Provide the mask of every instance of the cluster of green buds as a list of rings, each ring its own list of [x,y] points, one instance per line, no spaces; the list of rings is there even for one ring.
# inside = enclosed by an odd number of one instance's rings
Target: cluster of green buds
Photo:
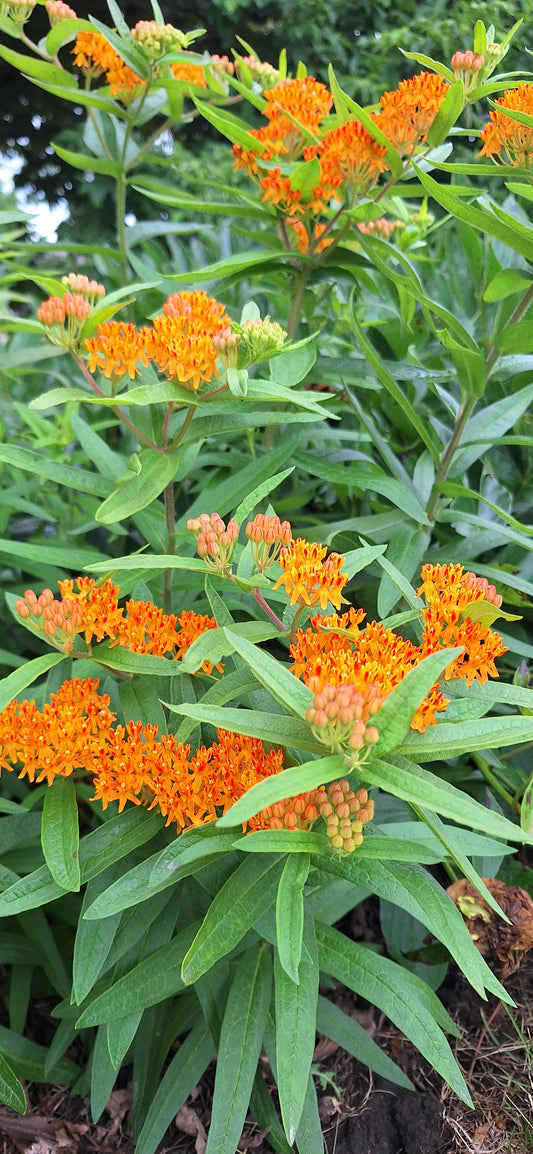
[[[217,513],[209,515],[204,513],[196,518],[192,518],[187,521],[187,529],[197,537],[197,554],[217,572],[224,572],[230,565],[234,547],[239,533],[239,528],[236,520],[230,520],[227,526]]]
[[[9,18],[21,25],[27,22],[36,6],[37,0],[3,0],[0,3],[0,16]]]
[[[326,789],[314,791],[320,815],[326,821],[326,834],[334,851],[340,854],[351,854],[363,841],[362,828],[368,822],[374,818],[374,802],[369,800],[367,791],[362,787],[355,792],[351,790],[348,780],[343,780],[331,783]]]
[[[253,521],[247,523],[245,532],[251,543],[251,550],[253,559],[258,570],[262,572],[276,563],[282,548],[287,546],[292,539],[292,528],[289,521],[281,521],[277,515],[267,516],[260,513],[256,515]]]
[[[287,337],[287,332],[276,322],[271,321],[268,316],[263,319],[248,320],[241,326],[234,322],[231,331],[240,333],[241,339],[238,351],[237,368],[242,369],[268,360],[281,352]]]
[[[47,588],[38,596],[31,590],[26,590],[23,598],[18,598],[15,604],[16,611],[31,629],[45,637],[48,642],[67,654],[72,652],[74,636],[83,628],[82,607],[78,601],[67,598],[61,601],[56,600],[51,590]]]
[[[317,790],[313,790],[305,794],[281,800],[267,807],[258,815],[262,823],[271,829],[286,830],[307,830],[312,824],[318,820],[319,812],[316,801]]]
[[[311,677],[308,682],[308,686],[314,694],[313,704],[306,710],[305,719],[311,727],[317,739],[337,753],[349,753],[352,768],[362,764],[368,754],[369,748],[379,741],[379,732],[375,726],[367,723],[379,710],[382,704],[382,700],[378,687],[374,684],[367,685],[362,692],[352,685],[322,685],[319,677]]]
[[[282,78],[281,73],[270,63],[261,61],[252,56],[236,57],[236,67],[238,76],[241,81],[251,87],[254,84],[264,91],[273,88]]]
[[[58,24],[67,19],[76,19],[78,14],[63,0],[46,0],[45,6],[49,19],[51,27],[55,27]]]
[[[170,24],[159,24],[155,21],[140,20],[131,31],[132,37],[143,50],[151,63],[155,63],[159,58],[168,52],[183,50],[187,46],[188,40],[187,35]]]

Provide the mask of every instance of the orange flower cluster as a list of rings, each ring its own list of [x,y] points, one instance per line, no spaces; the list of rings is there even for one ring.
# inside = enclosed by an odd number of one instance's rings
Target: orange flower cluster
[[[478,156],[489,156],[497,163],[499,159],[512,166],[530,169],[533,153],[533,128],[515,121],[505,114],[505,109],[533,115],[533,84],[521,84],[515,89],[506,90],[495,102],[499,107],[490,111],[490,121],[481,133],[483,146]]]
[[[405,226],[402,222],[381,217],[377,219],[366,223],[362,222],[358,223],[358,230],[364,234],[369,235],[376,235],[381,237],[385,240],[389,240],[395,231],[403,229]]]
[[[135,325],[110,321],[98,326],[97,336],[84,342],[89,355],[89,368],[92,373],[96,368],[108,378],[120,378],[127,373],[132,381],[140,370],[139,363],[145,366],[152,362],[172,380],[178,381],[190,390],[195,390],[218,374],[216,363],[218,353],[214,342],[217,336],[226,329],[231,322],[222,304],[202,291],[174,293],[163,305],[162,315],[154,318],[152,326],[137,329]]]
[[[339,610],[341,602],[346,600],[341,593],[349,578],[340,572],[345,562],[342,556],[332,551],[326,559],[327,547],[298,538],[282,549],[279,558],[283,573],[272,588],[277,589],[283,585],[290,598],[290,604],[294,605],[299,600],[301,604],[310,605],[319,604],[324,611],[329,602]]]
[[[289,649],[294,662],[291,670],[313,688],[315,694],[327,686],[353,686],[362,696],[361,720],[365,725],[374,715],[374,702],[377,693],[382,700],[402,681],[408,671],[420,662],[425,655],[421,649],[375,621],[368,624],[363,631],[358,628],[365,616],[364,611],[352,609],[343,615],[324,618],[319,615],[311,618],[311,628],[297,631],[295,644]],[[444,710],[449,703],[435,685],[418,709],[412,721],[412,727],[422,732],[435,721],[435,713]]]
[[[502,598],[488,581],[464,570],[461,564],[422,566],[423,583],[418,592],[424,595],[428,607],[423,611],[424,627],[422,646],[424,656],[441,648],[463,646],[464,652],[445,670],[445,679],[464,678],[470,686],[474,680],[484,683],[491,676],[498,676],[494,660],[507,651],[500,635],[487,625],[498,614],[493,612],[501,606]]]
[[[77,36],[72,52],[74,56],[74,63],[86,76],[96,78],[105,73],[106,82],[109,86],[111,96],[116,96],[124,103],[128,103],[139,95],[146,83],[123,60],[100,32],[80,31]]]
[[[182,61],[171,64],[171,70],[175,79],[191,84],[194,84],[200,87],[207,88],[207,84],[204,74],[204,70],[202,66],[195,63],[190,63]]]
[[[412,156],[417,148],[426,141],[430,129],[444,101],[450,86],[441,76],[426,72],[421,72],[408,79],[401,81],[395,90],[385,93],[380,98],[381,112],[372,118],[402,156]]]
[[[384,159],[387,149],[378,145],[361,123],[356,120],[350,120],[338,128],[328,131],[317,147],[316,153],[320,158],[322,183],[332,188],[338,188],[345,183],[355,196],[364,196],[375,183],[379,175],[387,169]],[[306,150],[307,159],[311,159],[310,151]]]
[[[442,648],[463,647],[463,653],[446,668],[445,677],[484,682],[490,676],[498,676],[494,659],[507,651],[500,636],[487,626],[486,619],[492,620],[502,601],[494,586],[458,565],[422,566],[422,584],[418,592],[424,594],[428,607],[422,612],[424,631],[419,647],[374,620],[361,629],[365,611],[352,609],[343,615],[315,616],[305,631],[299,629],[290,651],[293,661],[292,671],[309,685],[316,697],[308,720],[333,745],[344,739],[351,748],[369,741],[357,724],[354,744],[353,712],[368,734],[368,721],[376,715],[375,700],[385,698],[421,660]],[[436,683],[415,713],[411,726],[421,732],[436,721],[436,713],[444,711],[449,703]],[[338,699],[333,687],[353,687],[350,699]],[[363,700],[355,699],[354,688]]]
[[[200,615],[186,609],[177,617],[173,614],[168,615],[151,602],[127,601],[124,608],[118,606],[120,589],[109,579],[99,586],[92,578],[79,577],[58,582],[62,600],[55,599],[48,588],[39,597],[30,589],[15,604],[19,615],[29,626],[45,636],[49,643],[66,653],[72,652],[74,635],[83,634],[87,645],[94,639],[98,642],[109,639],[112,647],[117,645],[137,653],[163,657],[170,654],[174,660],[183,659],[194,640],[210,629],[217,627],[215,618]],[[202,665],[203,672],[211,674],[214,666],[205,660]],[[218,663],[216,667],[221,673],[224,667]]]
[[[99,681],[74,679],[65,683],[39,711],[33,701],[13,702],[0,713],[0,767],[9,770],[20,764],[20,778],[51,784],[56,776],[67,777],[74,773],[89,772],[92,776],[95,789],[93,800],[100,800],[104,808],[117,800],[121,812],[127,801],[152,808],[159,806],[169,825],[174,821],[180,829],[213,820],[232,805],[243,793],[258,781],[283,769],[281,751],[265,751],[261,742],[256,739],[218,730],[218,742],[190,757],[190,747],[177,742],[173,735],[159,735],[157,727],[132,721],[123,726],[114,724],[116,718],[109,708],[109,695],[98,693]]]
[[[327,130],[327,117],[332,107],[332,94],[311,76],[301,79],[281,81],[265,93],[267,124],[251,133],[261,147],[258,151],[235,144],[233,150],[236,168],[244,168],[257,179],[264,193],[263,199],[296,220],[299,251],[308,251],[310,232],[304,225],[313,216],[326,211],[332,198],[350,203],[356,198],[367,196],[383,172],[387,172],[386,150],[356,118]],[[381,95],[381,110],[370,117],[401,154],[410,157],[424,141],[451,85],[437,74],[423,72],[399,83],[398,89]],[[316,183],[303,191],[300,180],[292,177],[281,165],[299,160],[319,162]],[[264,172],[262,165],[272,161],[280,163]],[[310,143],[310,135],[315,137],[314,143]]]

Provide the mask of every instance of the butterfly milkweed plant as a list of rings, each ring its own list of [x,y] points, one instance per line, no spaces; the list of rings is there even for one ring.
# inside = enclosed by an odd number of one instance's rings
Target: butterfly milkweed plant
[[[527,751],[533,741],[533,691],[528,688],[532,526],[521,519],[531,502],[532,440],[533,82],[503,67],[513,37],[477,21],[471,44],[458,44],[448,64],[409,52],[389,66],[405,76],[362,108],[353,76],[340,83],[326,60],[319,80],[284,53],[272,64],[240,42],[216,56],[201,48],[202,29],[175,29],[155,4],[131,30],[112,0],[109,25],[81,17],[63,0],[4,0],[0,18],[0,57],[26,79],[28,118],[36,89],[71,108],[73,132],[46,149],[91,194],[93,231],[56,243],[32,240],[22,209],[2,212],[1,573],[5,596],[0,681],[0,905],[6,1024],[0,1027],[0,1092],[7,1105],[25,1111],[23,1080],[49,1081],[90,1096],[94,1120],[101,1116],[123,1065],[132,1087],[131,1124],[138,1154],[154,1154],[171,1121],[212,1063],[214,1084],[207,1154],[234,1154],[249,1110],[275,1151],[320,1154],[323,1144],[312,1065],[317,1030],[392,1083],[413,1088],[405,1072],[334,999],[340,984],[379,1010],[467,1104],[471,1096],[449,1042],[459,1033],[436,995],[448,962],[459,967],[478,995],[513,1001],[475,944],[445,885],[464,877],[499,917],[505,917],[484,881],[520,843],[533,844],[533,795]],[[371,895],[382,909],[377,944],[352,940],[346,914]],[[193,121],[210,135],[210,164],[182,162]],[[33,1040],[32,1021],[45,1006],[49,1025],[46,1048]]]

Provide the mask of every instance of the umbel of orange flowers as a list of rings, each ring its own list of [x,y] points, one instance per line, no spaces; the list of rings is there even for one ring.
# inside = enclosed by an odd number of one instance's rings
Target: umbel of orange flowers
[[[152,726],[133,721],[118,725],[107,695],[98,693],[98,681],[67,680],[40,711],[33,701],[13,702],[0,713],[0,766],[39,782],[74,773],[91,773],[95,797],[104,807],[114,800],[122,810],[127,801],[159,809],[168,822],[180,829],[214,820],[255,783],[283,769],[283,750],[265,749],[259,740],[220,730],[217,743],[194,751]],[[502,603],[493,585],[456,565],[424,565],[419,593],[425,595],[424,632],[419,647],[374,620],[363,628],[364,611],[350,607],[346,613],[311,617],[310,628],[298,631],[291,652],[294,674],[305,679],[315,698],[305,717],[317,738],[334,751],[345,755],[347,766],[357,769],[379,743],[379,710],[384,699],[427,654],[448,646],[463,646],[463,653],[445,670],[445,677],[484,681],[498,674],[493,661],[506,650],[500,636],[483,623]],[[47,589],[38,596],[30,589],[15,605],[25,623],[63,651],[83,654],[72,648],[76,635],[84,636],[86,644],[106,638],[116,645],[174,660],[184,656],[195,638],[216,625],[216,620],[185,611],[178,617],[165,614],[151,602],[118,603],[119,589],[109,579],[99,586],[87,577],[59,582],[60,599]],[[268,567],[268,549],[279,558],[283,576],[279,578],[292,602],[339,606],[347,578],[341,571],[345,559],[301,539],[286,541],[287,523],[260,515],[246,527],[261,573]],[[353,792],[346,781],[273,804],[247,823],[248,828],[308,829],[321,819],[333,851],[352,852],[361,843],[363,826],[373,816],[373,805],[364,791]],[[412,726],[422,732],[448,704],[436,683],[414,715]],[[200,671],[212,674],[213,666],[204,661]]]
[[[308,76],[300,79],[284,79],[265,93],[266,103],[264,114],[267,124],[250,132],[260,146],[259,150],[245,148],[237,143],[233,147],[236,168],[245,168],[263,190],[263,200],[275,206],[295,240],[297,249],[304,253],[312,249],[317,253],[333,241],[331,236],[324,236],[327,225],[313,219],[326,211],[331,201],[352,205],[356,198],[367,196],[382,174],[388,170],[385,147],[376,141],[359,120],[352,119],[337,127],[329,127],[328,119],[334,98],[324,84]],[[402,157],[409,158],[424,145],[431,127],[442,105],[450,86],[440,75],[422,71],[381,96],[379,111],[371,114],[371,119]],[[302,160],[317,162],[315,185],[305,191],[280,165]],[[309,144],[309,133],[315,137],[317,143]]]

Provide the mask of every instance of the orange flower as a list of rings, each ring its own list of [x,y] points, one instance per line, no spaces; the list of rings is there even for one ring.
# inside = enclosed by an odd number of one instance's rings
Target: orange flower
[[[363,697],[362,720],[365,724],[374,713],[373,697],[377,691],[382,700],[402,681],[408,671],[420,662],[425,654],[421,649],[375,621],[368,624],[364,630],[358,629],[365,613],[353,609],[343,616],[324,618],[318,616],[311,619],[311,628],[297,631],[296,640],[289,650],[294,661],[292,671],[313,687],[314,694],[325,686],[354,686]],[[410,725],[421,732],[435,721],[435,713],[444,710],[450,702],[442,696],[437,683],[419,707]]]
[[[140,371],[138,367],[139,362],[146,366],[148,361],[144,331],[139,332],[133,324],[110,321],[97,326],[97,336],[86,340],[85,346],[90,355],[88,365],[90,372],[94,372],[96,368],[109,379],[113,377],[120,379],[127,373],[132,381]]]
[[[365,196],[376,181],[379,175],[388,168],[384,160],[386,149],[377,143],[359,121],[353,119],[338,128],[328,131],[317,147],[321,162],[322,182],[333,187],[346,183],[357,196]]]
[[[292,606],[299,600],[306,605],[320,604],[321,608],[325,610],[329,602],[339,610],[341,601],[346,600],[341,593],[349,578],[340,573],[345,559],[333,551],[326,559],[327,547],[298,538],[282,549],[279,560],[284,574],[278,579],[273,588],[277,589],[284,585]]]
[[[146,83],[134,73],[107,41],[101,33],[83,31],[78,33],[72,52],[74,56],[74,64],[84,72],[86,76],[97,77],[106,72],[106,82],[110,85],[110,96],[117,96],[126,103],[135,98]]]
[[[109,696],[97,694],[99,682],[91,679],[83,681],[76,679],[65,683],[57,693],[51,695],[51,702],[38,711],[33,701],[24,701],[20,704],[15,700],[0,713],[0,765],[10,770],[19,762],[22,766],[19,776],[32,781],[52,783],[56,775],[68,777],[76,770],[94,769],[97,765],[100,747],[110,730],[114,717],[109,708]]]
[[[507,651],[499,634],[487,627],[483,620],[482,603],[497,609],[501,606],[502,598],[485,578],[480,578],[471,572],[465,572],[463,566],[456,564],[428,566],[423,565],[421,573],[423,581],[417,594],[423,593],[428,607],[423,611],[424,627],[422,646],[425,655],[446,647],[464,646],[464,652],[446,668],[445,678],[464,678],[470,685],[474,679],[484,683],[490,676],[499,676],[493,661]]]
[[[328,115],[333,103],[333,96],[323,84],[310,76],[300,79],[285,79],[264,93],[267,102],[264,114],[271,121],[280,121],[285,125],[285,132],[298,131],[288,117],[293,116],[304,128],[313,133],[317,131],[323,119]],[[283,116],[286,112],[290,116]]]
[[[203,67],[197,64],[180,61],[176,63],[171,64],[171,70],[175,79],[199,86],[207,89],[207,84],[205,79]]]
[[[180,614],[179,621],[180,628],[176,633],[176,643],[177,651],[176,658],[183,660],[187,651],[195,640],[209,629],[217,628],[217,623],[215,617],[203,616],[195,613],[191,610],[185,610]],[[209,661],[204,661],[201,668],[208,675],[212,674],[213,666]],[[224,668],[222,663],[218,663],[215,667],[221,674]]]
[[[533,155],[533,128],[519,123],[505,114],[505,108],[533,115],[533,84],[521,84],[515,89],[506,90],[495,102],[499,107],[490,112],[490,121],[481,133],[483,146],[478,156],[489,156],[496,162],[503,157],[503,162],[510,165],[528,169],[530,165],[530,159]]]
[[[98,32],[79,31],[74,46],[71,51],[74,56],[74,64],[86,74],[95,77],[100,75],[115,64],[117,60],[121,59],[102,34]]]
[[[86,643],[90,644],[94,635],[98,643],[105,638],[115,638],[122,627],[123,611],[118,605],[119,586],[113,584],[111,578],[98,586],[92,578],[78,577],[74,580],[59,581],[58,585],[63,598],[79,603],[82,611],[82,624],[78,632],[84,631]]]
[[[298,219],[289,217],[286,222],[287,225],[296,236],[297,240],[297,248],[302,254],[306,254],[309,250],[310,246],[310,237],[308,229],[304,223]],[[313,227],[313,252],[318,254],[333,243],[333,238],[330,234],[320,240],[327,227],[325,224],[315,223]]]
[[[401,81],[395,90],[385,93],[380,97],[381,112],[372,116],[375,121],[401,155],[410,156],[420,144],[424,143],[434,120],[446,96],[451,85],[437,74],[422,72],[408,79]]]
[[[128,600],[125,606],[126,616],[120,621],[117,635],[112,644],[130,649],[137,653],[162,656],[174,649],[177,643],[176,625],[177,621],[176,615],[167,615],[153,603]]]
[[[143,330],[148,349],[148,355],[168,377],[176,379],[186,387],[195,390],[214,376],[219,376],[216,365],[218,355],[212,338],[223,331],[231,322],[225,313],[223,305],[202,291],[175,293],[164,303],[162,316],[154,318],[152,329]]]

